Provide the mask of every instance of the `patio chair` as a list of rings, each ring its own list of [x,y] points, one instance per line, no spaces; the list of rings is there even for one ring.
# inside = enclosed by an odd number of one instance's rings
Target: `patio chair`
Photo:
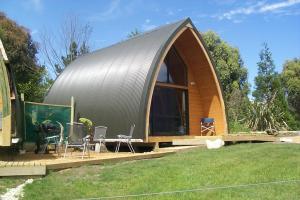
[[[99,126],[95,127],[95,129],[92,141],[95,143],[91,144],[92,143],[88,144],[91,146],[96,144],[99,143],[100,147],[99,152],[101,152],[101,144],[105,145],[105,139],[107,128],[108,127],[102,126]]]
[[[87,150],[88,151],[88,155],[90,158],[89,150],[87,147],[88,145],[90,136],[85,133],[84,130],[84,125],[81,123],[79,123],[73,122],[73,124],[67,123],[68,131],[68,135],[67,139],[65,143],[65,149],[64,158],[65,158],[67,153],[67,149],[71,147],[72,148],[77,148],[82,149],[82,160],[85,154]]]
[[[216,134],[215,129],[215,123],[214,118],[202,118],[201,121],[201,137],[202,135],[202,134],[206,132],[206,133],[211,132],[212,135],[215,135]]]
[[[59,134],[46,137],[45,138],[45,142],[46,140],[44,147],[43,152],[46,152],[49,145],[54,145],[55,147],[55,152],[59,154],[59,148],[61,145],[63,141],[64,128],[63,126],[60,122],[56,121],[56,122],[59,126],[60,128],[60,132]]]
[[[135,126],[135,124],[132,124],[130,130],[129,135],[117,135],[118,139],[117,144],[115,151],[116,153],[119,152],[120,144],[123,143],[127,143],[127,144],[129,148],[132,153],[135,153],[134,149],[132,145],[131,141]]]

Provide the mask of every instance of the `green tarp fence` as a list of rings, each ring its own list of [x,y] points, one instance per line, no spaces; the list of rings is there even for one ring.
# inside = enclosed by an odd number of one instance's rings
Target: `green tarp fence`
[[[24,102],[24,136],[24,141],[27,142],[35,142],[38,136],[39,129],[38,126],[46,121],[46,120],[57,126],[59,125],[55,122],[60,122],[64,127],[64,135],[67,136],[66,122],[67,123],[71,122],[70,121],[71,115],[71,106],[55,105],[44,104],[29,102]]]

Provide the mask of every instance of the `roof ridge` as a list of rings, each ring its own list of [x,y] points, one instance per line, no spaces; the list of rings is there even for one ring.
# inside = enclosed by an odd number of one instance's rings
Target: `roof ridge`
[[[125,39],[105,47],[95,50],[91,52],[90,53],[91,54],[98,52],[99,52],[108,48],[110,48],[117,45],[128,41],[133,40],[138,38],[149,34],[159,30],[166,27],[179,23],[183,23],[185,21],[190,19],[188,18],[184,18],[186,19],[182,19],[168,24],[161,25],[155,28],[145,32],[142,32],[142,33],[130,38]],[[87,54],[86,55],[90,54],[89,53]]]

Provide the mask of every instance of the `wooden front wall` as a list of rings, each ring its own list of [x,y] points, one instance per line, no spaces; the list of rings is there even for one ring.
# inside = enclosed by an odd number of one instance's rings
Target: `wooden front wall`
[[[189,106],[189,135],[194,135],[192,136],[200,135],[200,119],[204,117],[210,117],[215,119],[216,132],[218,136],[219,135],[227,134],[227,125],[224,104],[222,97],[221,91],[218,85],[218,81],[214,71],[211,64],[207,58],[207,56],[204,52],[199,40],[195,36],[191,29],[186,29],[181,35],[175,42],[174,45],[188,67],[188,84]]]

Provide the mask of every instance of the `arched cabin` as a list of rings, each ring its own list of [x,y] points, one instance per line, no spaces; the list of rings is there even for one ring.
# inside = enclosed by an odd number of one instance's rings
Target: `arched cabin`
[[[134,123],[136,126],[133,137],[146,143],[164,141],[171,141],[175,138],[186,138],[192,136],[200,136],[200,119],[206,117],[214,118],[215,122],[216,135],[222,135],[227,134],[227,122],[222,91],[214,65],[205,46],[204,41],[190,19],[185,19],[172,24],[166,25],[108,47],[101,49],[80,57],[70,64],[57,79],[49,91],[44,102],[54,104],[68,104],[72,95],[75,100],[75,118],[82,117],[90,118],[96,125],[104,125],[108,127],[107,138],[116,138],[117,134],[129,132],[130,125]]]

